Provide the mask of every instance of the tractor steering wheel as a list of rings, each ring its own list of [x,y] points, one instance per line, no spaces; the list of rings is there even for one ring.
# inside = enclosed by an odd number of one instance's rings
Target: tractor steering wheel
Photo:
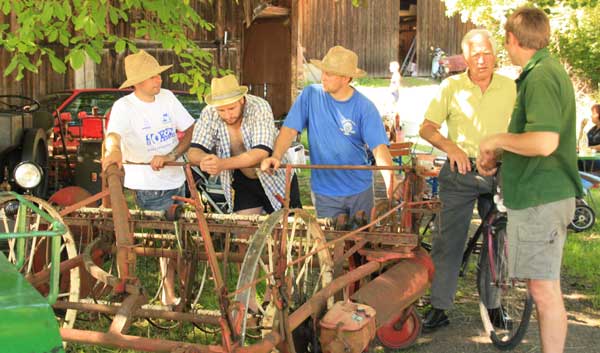
[[[18,95],[0,95],[0,113],[15,113],[19,114],[26,113],[31,113],[36,111],[40,109],[40,103],[36,100],[32,98],[24,96]]]

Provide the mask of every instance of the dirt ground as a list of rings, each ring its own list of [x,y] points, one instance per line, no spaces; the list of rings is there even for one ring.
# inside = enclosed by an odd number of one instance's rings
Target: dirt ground
[[[499,351],[484,334],[479,314],[477,291],[474,285],[474,274],[470,274],[468,278],[464,278],[460,280],[462,284],[458,294],[454,309],[448,312],[450,320],[450,325],[428,334],[422,334],[413,347],[397,352],[410,353],[436,353],[441,352],[450,353],[493,352]],[[563,288],[565,304],[568,311],[568,334],[565,352],[578,352],[595,353],[600,352],[600,312],[591,309],[591,303],[570,284],[568,279],[563,279]],[[535,314],[523,341],[513,352],[522,353],[541,352],[541,348]],[[382,352],[383,350],[375,348],[372,352]]]

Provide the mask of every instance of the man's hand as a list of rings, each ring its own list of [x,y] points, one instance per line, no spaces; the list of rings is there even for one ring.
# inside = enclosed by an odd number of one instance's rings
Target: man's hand
[[[216,175],[220,173],[223,169],[221,165],[222,160],[215,155],[213,154],[209,154],[202,159],[200,163],[200,169],[210,174],[211,175]]]
[[[495,153],[481,153],[477,158],[476,162],[477,166],[477,170],[480,175],[487,176],[491,176],[495,174],[497,170],[496,163],[496,157]]]
[[[102,159],[102,169],[103,171],[107,169],[109,165],[113,164],[117,164],[117,168],[122,169],[123,167],[122,155],[121,151],[115,150],[106,155]]]
[[[151,168],[155,171],[157,171],[164,167],[165,163],[170,162],[172,162],[177,161],[176,160],[175,156],[171,154],[166,154],[168,155],[158,155],[154,156],[150,162],[150,164]]]
[[[497,148],[495,141],[494,134],[480,141],[480,151],[476,161],[477,165],[478,173],[484,176],[490,176],[495,174],[497,169],[496,164],[497,157],[498,153]]]
[[[279,168],[282,162],[278,159],[273,157],[268,157],[262,161],[260,167],[261,171],[265,172],[270,175],[273,175],[273,172]]]
[[[456,171],[455,170],[455,164],[459,173],[463,175],[471,171],[471,164],[469,160],[468,155],[461,149],[455,145],[447,149],[447,157],[450,162],[450,167],[452,172]]]

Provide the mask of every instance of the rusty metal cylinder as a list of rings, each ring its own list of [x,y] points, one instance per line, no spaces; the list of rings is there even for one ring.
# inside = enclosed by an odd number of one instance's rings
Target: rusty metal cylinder
[[[433,275],[433,263],[429,254],[422,249],[418,249],[414,258],[401,260],[371,281],[362,287],[352,296],[352,300],[356,302],[366,304],[372,307],[376,310],[376,319],[377,327],[381,326],[397,319],[402,312],[419,298],[430,286]]]

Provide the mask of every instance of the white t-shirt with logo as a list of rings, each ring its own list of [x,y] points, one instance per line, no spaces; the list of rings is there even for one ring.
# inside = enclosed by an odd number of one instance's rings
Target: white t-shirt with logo
[[[149,163],[154,155],[166,155],[179,144],[176,131],[183,131],[190,127],[195,121],[192,117],[171,91],[163,89],[155,97],[155,101],[150,103],[141,100],[132,93],[117,100],[112,107],[107,129],[107,133],[118,133],[121,138],[121,149],[124,162]],[[158,171],[153,171],[149,165],[136,165],[126,164],[124,186],[131,189],[144,190],[168,190],[178,188],[185,182],[185,175],[182,167],[165,167]]]

